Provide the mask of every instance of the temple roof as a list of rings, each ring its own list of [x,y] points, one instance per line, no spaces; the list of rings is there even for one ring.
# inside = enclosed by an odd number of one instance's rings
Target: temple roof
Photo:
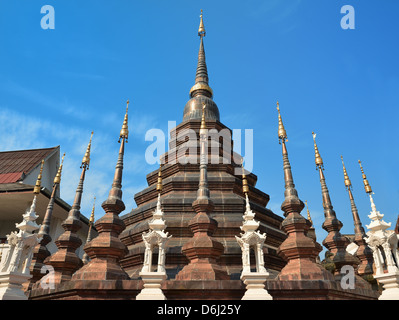
[[[23,179],[23,176],[29,173],[35,168],[40,165],[42,160],[47,158],[58,150],[59,146],[56,147],[39,149],[24,150],[10,151],[0,152],[0,184],[9,183],[13,183]]]

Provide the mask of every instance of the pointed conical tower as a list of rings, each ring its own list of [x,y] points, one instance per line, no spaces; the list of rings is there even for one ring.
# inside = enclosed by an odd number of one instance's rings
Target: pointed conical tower
[[[91,214],[89,220],[89,228],[87,237],[86,242],[86,244],[90,242],[92,239],[92,230],[94,222],[94,218],[95,204],[96,197],[94,197],[93,205]],[[85,265],[86,264],[89,262],[89,257],[86,252],[83,254],[82,261]]]
[[[277,102],[278,117],[279,123],[278,134],[279,142],[282,146],[283,164],[285,186],[285,190],[284,194],[285,198],[281,206],[284,213],[285,219],[282,223],[282,228],[287,234],[287,239],[280,245],[278,253],[287,260],[287,264],[281,271],[278,277],[279,280],[331,280],[332,276],[327,271],[322,269],[316,262],[318,255],[321,250],[321,246],[317,244],[312,238],[308,236],[308,231],[311,225],[310,221],[306,220],[300,213],[304,207],[303,203],[299,198],[294,182],[286,145],[287,135],[282,120],[279,107],[279,103]]]
[[[72,280],[126,280],[130,278],[121,267],[118,261],[127,253],[127,249],[117,236],[126,228],[123,222],[118,215],[126,208],[122,199],[122,182],[123,166],[124,150],[128,137],[128,111],[129,101],[127,101],[126,112],[119,138],[120,146],[113,182],[108,197],[102,204],[105,214],[103,217],[96,221],[95,227],[98,232],[98,236],[84,246],[84,251],[90,256],[90,261],[80,269],[72,276]]]
[[[358,248],[355,254],[358,258],[360,262],[356,270],[359,275],[371,283],[375,282],[373,276],[373,258],[372,251],[367,244],[366,241],[367,236],[361,222],[352,192],[352,184],[347,172],[343,159],[341,154],[341,159],[343,167],[344,181],[345,187],[348,192],[354,224],[354,230],[355,236],[354,241]]]
[[[54,269],[54,284],[71,279],[72,274],[83,265],[81,259],[77,256],[76,251],[82,244],[82,240],[78,237],[77,232],[81,229],[82,225],[80,218],[80,209],[84,183],[86,172],[89,168],[90,160],[90,155],[93,133],[91,131],[91,136],[84,156],[80,167],[82,170],[79,182],[76,190],[73,204],[67,218],[63,221],[62,226],[65,230],[55,242],[58,248],[58,249],[52,256],[45,260],[45,264],[51,265]]]
[[[64,158],[65,158],[65,152],[62,157],[61,163],[59,167],[53,183],[53,187],[51,195],[42,224],[41,225],[38,234],[41,240],[39,244],[35,248],[33,252],[33,256],[30,270],[32,274],[28,288],[30,289],[42,278],[46,271],[41,269],[44,267],[44,260],[51,255],[46,245],[52,241],[50,234],[50,227],[52,216],[56,193],[59,186],[61,182],[61,176]],[[40,191],[40,188],[35,188],[36,193]],[[41,284],[37,284],[38,287]]]
[[[224,249],[218,261],[221,267],[229,274],[230,278],[239,281],[242,269],[241,250],[235,238],[241,232],[242,214],[245,210],[246,202],[242,189],[241,166],[242,156],[233,151],[232,131],[219,121],[219,111],[212,98],[213,94],[208,83],[208,73],[205,61],[203,15],[200,24],[200,48],[196,73],[196,82],[190,93],[190,99],[184,108],[183,121],[170,131],[169,150],[161,156],[163,165],[162,174],[163,178],[162,207],[169,234],[173,236],[168,243],[166,255],[166,271],[169,279],[174,279],[176,275],[189,261],[182,251],[184,244],[192,238],[193,234],[188,222],[197,214],[192,205],[197,198],[200,174],[200,131],[202,115],[204,115],[208,131],[207,168],[207,181],[214,207],[209,216],[217,221],[217,228],[212,236],[224,245]],[[144,261],[145,246],[142,240],[142,233],[149,230],[148,224],[156,207],[158,194],[156,188],[159,169],[147,174],[148,187],[134,195],[137,207],[127,214],[121,217],[127,226],[119,238],[128,246],[129,252],[120,262],[132,279],[138,278]],[[256,188],[257,178],[248,164],[247,169],[248,192],[251,209],[256,215],[260,224],[259,231],[268,235],[263,248],[264,253],[265,267],[273,278],[286,263],[277,253],[278,247],[285,238],[285,233],[279,228],[283,218],[268,209],[269,195]],[[236,295],[241,299],[242,292]],[[202,113],[204,102],[206,106]],[[248,155],[248,161],[252,155]]]
[[[205,116],[206,120],[220,120],[219,110],[216,104],[213,100],[213,91],[209,85],[209,80],[204,47],[204,38],[206,34],[203,19],[203,13],[201,9],[200,22],[198,33],[200,40],[200,46],[198,56],[198,62],[197,66],[194,86],[191,88],[189,93],[190,99],[184,107],[183,121],[187,121],[193,119],[201,119],[202,113],[202,105],[205,103],[207,107],[205,111]]]
[[[316,134],[312,132],[314,142],[315,158],[316,168],[319,172],[325,220],[322,226],[328,233],[327,237],[324,239],[323,244],[330,252],[332,254],[331,259],[334,264],[334,268],[333,272],[336,276],[340,275],[341,268],[345,265],[353,266],[355,268],[359,263],[358,259],[347,252],[346,250],[349,240],[339,232],[343,225],[341,221],[337,219],[330,197],[328,188],[327,187],[324,174],[324,164],[319,152],[316,142]]]

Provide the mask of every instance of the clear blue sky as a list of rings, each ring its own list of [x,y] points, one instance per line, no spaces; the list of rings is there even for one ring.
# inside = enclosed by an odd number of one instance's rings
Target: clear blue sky
[[[145,162],[144,153],[151,142],[145,141],[145,132],[153,127],[167,131],[168,120],[180,123],[189,91],[194,82],[199,40],[197,33],[200,9],[204,9],[204,20],[207,33],[204,41],[210,81],[223,123],[232,129],[254,129],[254,172],[258,177],[257,187],[271,196],[269,208],[281,215],[280,205],[284,199],[284,189],[281,150],[277,137],[277,113],[275,104],[278,99],[289,140],[287,145],[296,185],[301,199],[307,199],[320,243],[327,234],[320,226],[324,220],[319,179],[315,169],[312,131],[316,132],[319,149],[324,161],[326,180],[337,216],[344,224],[341,233],[354,233],[348,196],[344,186],[340,155],[343,155],[354,189],[354,195],[363,225],[369,224],[370,202],[364,191],[357,159],[361,159],[372,188],[377,209],[385,215],[384,220],[395,225],[398,214],[399,179],[398,164],[399,45],[397,35],[399,29],[398,0],[368,1],[353,0],[339,1],[299,0],[239,1],[150,1],[0,0],[0,150],[9,150],[60,146],[66,157],[60,195],[71,204],[79,178],[80,164],[92,130],[94,130],[92,160],[85,184],[82,211],[88,217],[94,194],[99,205],[106,198],[111,185],[119,146],[117,142],[127,99],[131,100],[129,115],[130,138],[126,148],[123,184],[123,199],[127,207],[125,214],[135,206],[133,195],[146,186],[146,174],[158,168]],[[39,24],[43,15],[39,12],[43,5],[53,5],[55,10],[55,30],[43,30]],[[355,8],[355,30],[341,29],[341,7],[348,4]],[[96,219],[105,214],[97,204]]]

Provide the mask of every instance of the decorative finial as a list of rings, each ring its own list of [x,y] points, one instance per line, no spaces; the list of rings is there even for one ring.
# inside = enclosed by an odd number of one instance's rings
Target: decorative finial
[[[206,33],[203,21],[203,11],[201,8],[200,23],[198,33],[198,34],[200,37],[204,37],[206,34]]]
[[[158,173],[158,178],[157,182],[156,189],[160,194],[162,190],[162,164],[161,162],[160,167]]]
[[[206,134],[206,129],[205,112],[206,104],[207,103],[203,102],[202,114],[200,130],[200,135],[205,134]]]
[[[91,146],[93,134],[93,132],[92,130],[90,140],[88,145],[84,156],[82,161],[81,168],[85,167],[87,170],[89,169],[90,159]]]
[[[243,193],[247,195],[249,191],[249,188],[245,173],[244,167],[243,164],[243,158],[241,158],[242,175],[242,181],[243,189]]]
[[[58,169],[58,171],[54,179],[54,184],[60,184],[61,180],[61,175],[63,164],[63,163],[65,156],[65,152],[62,157],[62,160],[60,165]]]
[[[305,200],[305,204],[307,209],[307,220],[309,220],[311,224],[312,225],[313,225],[312,218],[311,220],[310,212],[308,206],[307,200]]]
[[[190,98],[201,95],[211,98],[213,97],[213,91],[209,85],[209,79],[207,69],[203,39],[205,35],[205,29],[203,24],[202,11],[201,13],[200,26],[198,32],[199,37],[200,35],[200,46],[198,54],[198,60],[194,86],[191,88],[189,94]]]
[[[312,132],[314,142],[315,156],[316,169],[320,168],[323,169],[323,161],[320,155],[316,142],[315,137],[316,139],[316,133]]]
[[[287,134],[283,124],[281,115],[280,113],[279,102],[277,101],[278,119],[279,126],[278,129],[278,133],[279,143],[283,142],[288,141],[287,136]]]
[[[126,143],[127,141],[129,132],[128,129],[128,112],[129,100],[127,100],[126,112],[123,123],[122,128],[120,132],[120,137],[118,141],[119,143],[121,138],[123,139],[124,138],[126,139]]]
[[[42,160],[41,163],[40,171],[34,188],[33,193],[35,194],[39,194],[40,192],[41,184],[42,174],[44,162],[44,160]]]
[[[89,221],[90,224],[93,224],[94,222],[94,218],[95,204],[96,198],[94,195],[94,198],[92,210],[91,215]]]
[[[360,160],[358,160],[358,164],[359,163],[362,174],[363,181],[365,190],[366,193],[370,194],[372,193],[372,189],[371,186],[370,186],[365,174]]]
[[[343,157],[341,154],[341,159],[343,167],[344,176],[344,180],[345,186],[347,190],[352,188],[352,185],[347,173],[345,165],[344,164]]]

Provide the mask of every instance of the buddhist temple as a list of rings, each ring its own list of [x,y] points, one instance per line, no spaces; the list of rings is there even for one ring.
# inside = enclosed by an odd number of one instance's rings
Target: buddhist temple
[[[114,173],[106,200],[94,198],[90,219],[82,219],[81,203],[85,188],[85,176],[89,174],[92,144],[96,143],[92,132],[82,161],[76,164],[81,170],[72,206],[65,206],[60,229],[55,235],[52,225],[57,212],[57,196],[62,183],[62,172],[65,154],[50,177],[46,178],[48,198],[41,200],[41,208],[45,214],[32,233],[28,230],[27,236],[36,240],[23,252],[30,267],[24,267],[25,287],[18,287],[13,296],[31,300],[269,300],[378,300],[383,289],[376,282],[376,277],[388,286],[398,274],[398,223],[395,230],[387,231],[388,224],[382,226],[382,216],[376,210],[368,183],[362,170],[364,183],[372,205],[370,232],[364,230],[352,191],[352,184],[341,155],[344,177],[344,185],[349,197],[348,207],[352,213],[354,230],[351,247],[349,237],[340,232],[343,225],[334,209],[327,184],[324,163],[313,131],[313,149],[316,168],[320,181],[324,218],[325,237],[319,244],[307,201],[302,201],[300,197],[301,186],[294,183],[295,164],[290,162],[288,151],[288,129],[283,124],[284,107],[277,103],[275,143],[281,146],[281,179],[285,187],[278,191],[285,197],[281,205],[282,215],[267,208],[270,198],[267,191],[257,188],[258,176],[245,168],[245,157],[233,151],[232,130],[223,121],[223,100],[216,104],[206,61],[205,46],[206,34],[204,16],[201,9],[198,33],[199,47],[196,70],[192,71],[194,79],[186,104],[181,106],[181,122],[171,130],[168,150],[160,156],[159,168],[145,175],[147,186],[133,196],[137,206],[133,209],[125,206],[123,183],[130,178],[124,171],[124,164],[131,160],[126,158],[125,149],[134,147],[134,142],[128,141],[129,133],[136,128],[129,124],[129,110],[134,104],[129,101],[118,109],[121,126],[119,132],[112,132],[114,139]],[[10,268],[11,257],[19,256],[16,249],[22,240],[10,232],[3,236],[5,242],[13,240],[13,245],[5,244],[1,246],[0,277],[0,288],[8,288],[7,279],[12,279],[17,268]],[[33,156],[29,171],[43,179],[46,170],[42,168],[54,152],[60,157],[59,147]],[[18,226],[22,233],[27,229],[25,224],[36,219],[33,203]],[[383,238],[382,234],[389,234],[389,247],[383,248],[369,239]],[[399,286],[396,280],[395,288],[383,297],[397,299]],[[38,181],[34,190],[35,205],[41,191]],[[327,250],[326,258],[322,263],[319,255],[324,246]],[[95,210],[97,200],[101,201],[101,210]],[[15,173],[13,179],[22,179],[23,175]]]

